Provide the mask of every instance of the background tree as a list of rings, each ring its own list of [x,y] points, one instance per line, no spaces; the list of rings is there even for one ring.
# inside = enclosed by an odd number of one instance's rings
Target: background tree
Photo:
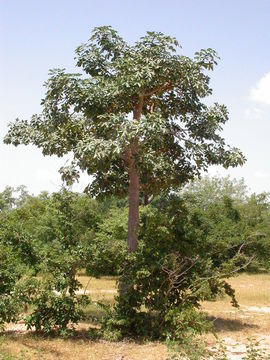
[[[125,293],[115,299],[114,307],[102,307],[108,310],[101,331],[104,337],[141,335],[161,338],[178,339],[189,335],[189,331],[201,331],[205,324],[203,316],[193,309],[205,300],[214,300],[218,294],[228,293],[236,306],[233,290],[225,280],[240,271],[269,271],[269,197],[265,193],[248,195],[244,182],[226,178],[222,179],[206,177],[192,182],[179,193],[158,195],[149,205],[141,208],[137,252],[128,253],[126,243],[128,224],[128,209],[126,202],[112,197],[98,201],[85,194],[76,194],[65,189],[50,195],[43,193],[38,196],[30,196],[0,212],[0,309],[0,324],[24,319],[28,326],[48,332],[55,329],[65,332],[67,326],[89,315],[88,298],[76,293],[80,286],[78,275],[86,274],[97,277],[104,275],[118,275],[122,284],[133,284],[125,287]],[[13,192],[6,199],[13,198]]]
[[[18,120],[9,126],[9,130],[4,143],[21,144],[33,144],[41,148],[45,156],[54,154],[61,156],[73,152],[73,159],[70,166],[61,169],[63,179],[70,183],[79,177],[79,169],[86,170],[88,174],[94,176],[94,180],[87,189],[94,195],[108,194],[129,195],[128,243],[130,252],[136,251],[139,220],[139,196],[142,191],[144,195],[145,204],[149,203],[149,198],[162,191],[170,191],[214,164],[220,164],[226,167],[241,165],[245,159],[238,149],[228,147],[219,133],[228,118],[226,107],[217,103],[210,107],[206,106],[202,99],[212,94],[206,70],[213,70],[217,57],[216,52],[212,48],[195,53],[194,59],[178,54],[179,45],[177,39],[154,32],[149,32],[133,45],[129,45],[109,26],[94,28],[91,40],[77,48],[77,65],[84,70],[85,75],[66,73],[64,69],[51,70],[49,79],[45,84],[47,91],[45,97],[42,101],[43,110],[40,115],[34,115],[30,121]]]
[[[14,188],[10,186],[6,186],[4,190],[0,193],[0,212],[2,212],[5,210],[10,210],[11,208],[19,206],[25,203],[29,196],[27,189],[24,185],[21,185],[16,188]]]
[[[232,178],[231,179],[229,175],[225,177],[212,176],[214,177],[206,176],[195,179],[187,184],[180,190],[179,195],[190,201],[195,200],[198,205],[199,203],[201,207],[205,209],[213,204],[221,201],[225,198],[231,198],[235,203],[239,205],[245,203],[249,196],[248,192],[248,188],[245,183],[243,177],[239,180]]]

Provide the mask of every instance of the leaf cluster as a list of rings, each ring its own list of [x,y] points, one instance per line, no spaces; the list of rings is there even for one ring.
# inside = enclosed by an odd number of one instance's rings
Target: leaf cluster
[[[246,160],[238,149],[227,146],[220,133],[228,118],[228,113],[225,105],[206,106],[204,99],[212,93],[208,72],[216,65],[218,57],[215,51],[209,48],[197,51],[192,59],[180,53],[180,45],[176,39],[158,32],[148,32],[134,44],[128,44],[109,26],[95,28],[89,41],[76,49],[77,66],[83,70],[84,74],[71,74],[62,69],[51,70],[49,78],[45,84],[46,94],[42,102],[43,111],[29,120],[17,120],[9,125],[9,130],[4,140],[8,145],[33,144],[42,149],[44,155],[56,155],[60,157],[69,153],[74,157],[69,165],[60,169],[63,179],[69,184],[78,179],[81,169],[94,177],[94,181],[86,189],[95,195],[127,195],[129,169],[134,160],[139,173],[141,190],[149,196],[177,188],[212,165],[220,164],[226,167],[241,165]]]

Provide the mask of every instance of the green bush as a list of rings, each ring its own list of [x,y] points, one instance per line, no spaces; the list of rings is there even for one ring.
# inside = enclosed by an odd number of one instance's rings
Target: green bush
[[[64,278],[62,281],[62,292],[56,292],[57,286],[53,286],[56,280],[51,279],[47,279],[45,283],[38,282],[33,294],[32,294],[30,303],[33,309],[29,315],[25,317],[25,322],[28,328],[34,328],[38,331],[42,331],[48,333],[54,330],[58,330],[61,335],[65,334],[68,330],[68,325],[74,325],[84,318],[83,308],[87,306],[90,301],[88,297],[84,295],[75,295],[75,290],[79,289],[79,282],[77,287],[72,289],[73,293],[69,293],[65,290],[69,287]]]
[[[122,268],[119,286],[122,291],[116,299],[116,305],[113,312],[104,320],[103,327],[106,332],[110,331],[125,336],[139,336],[155,338],[166,338],[179,341],[190,334],[200,333],[210,327],[199,310],[201,301],[212,299],[223,292],[231,296],[233,305],[237,306],[234,291],[225,280],[237,267],[238,255],[237,250],[231,252],[231,245],[222,245],[224,256],[221,261],[216,261],[217,248],[209,245],[212,241],[211,227],[206,231],[209,219],[198,219],[186,206],[184,202],[178,197],[171,196],[159,199],[152,204],[141,209],[141,216],[138,251],[127,255]]]
[[[84,219],[77,209],[78,199],[77,195],[64,189],[60,192],[54,194],[50,197],[45,197],[33,205],[33,199],[29,198],[21,207],[12,209],[8,212],[1,213],[0,242],[0,324],[7,322],[15,322],[24,316],[24,310],[28,308],[28,314],[25,318],[26,325],[46,332],[56,329],[63,333],[69,325],[75,324],[80,320],[84,318],[83,309],[89,302],[88,297],[75,294],[81,285],[76,278],[78,271],[84,268],[86,264],[88,245],[82,235],[82,228],[91,222],[96,223],[96,219]],[[33,221],[33,212],[37,214],[35,228],[31,229]]]
[[[19,296],[14,295],[16,287],[19,281],[21,281],[25,275],[29,270],[25,265],[21,263],[20,258],[14,251],[11,246],[0,244],[0,327],[3,327],[4,323],[13,322],[17,321],[21,312],[23,307],[22,300]]]
[[[127,225],[128,213],[127,208],[120,209],[116,208],[112,208],[104,219],[99,223],[98,228],[94,237],[88,241],[89,247],[86,264],[86,269],[87,273],[93,276],[110,275],[119,275],[122,270],[123,264],[127,255]]]

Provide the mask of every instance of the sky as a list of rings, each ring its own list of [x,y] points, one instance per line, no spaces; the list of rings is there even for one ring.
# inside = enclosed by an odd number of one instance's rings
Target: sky
[[[209,101],[223,103],[229,109],[230,119],[224,128],[223,135],[227,143],[240,148],[247,160],[243,167],[226,170],[220,167],[213,167],[208,170],[211,175],[230,176],[234,178],[243,178],[252,192],[270,191],[270,56],[270,0],[166,0],[117,0],[111,1],[75,0],[32,0],[0,0],[0,163],[1,167],[0,182],[0,192],[8,185],[16,187],[22,184],[27,186],[31,194],[37,194],[41,191],[58,191],[62,185],[58,169],[68,160],[55,157],[44,157],[39,149],[31,146],[21,146],[3,145],[3,138],[7,130],[7,124],[17,118],[28,119],[34,114],[42,110],[40,103],[45,93],[43,84],[48,78],[48,70],[54,68],[65,68],[69,71],[75,71],[74,51],[76,47],[88,40],[94,26],[112,25],[126,41],[133,43],[147,31],[159,31],[177,38],[182,46],[181,54],[193,57],[194,52],[204,48],[212,48],[217,51],[221,59],[214,72],[210,74],[213,94]],[[74,191],[82,191],[89,181],[87,176],[83,174],[81,182],[74,187]]]

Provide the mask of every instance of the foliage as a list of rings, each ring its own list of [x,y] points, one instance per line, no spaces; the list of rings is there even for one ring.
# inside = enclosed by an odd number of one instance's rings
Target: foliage
[[[14,207],[20,206],[25,203],[29,196],[28,192],[25,186],[21,185],[16,188],[16,189],[10,186],[6,186],[6,188],[0,194],[0,212],[2,212],[6,210],[9,210]]]
[[[239,180],[231,179],[230,176],[223,177],[213,176],[214,177],[207,176],[203,176],[205,177],[195,179],[186,185],[181,189],[180,194],[184,196],[186,200],[192,201],[192,198],[199,205],[203,208],[206,208],[221,201],[225,198],[229,198],[233,200],[234,204],[242,204],[246,202],[248,198],[248,190],[243,178]]]
[[[259,342],[253,341],[252,338],[249,342],[249,343],[247,346],[247,355],[242,359],[245,360],[268,360],[270,359],[270,355],[269,354],[267,355],[265,351],[259,347]]]
[[[22,304],[19,297],[14,294],[14,290],[17,284],[23,277],[28,270],[26,266],[22,264],[18,255],[13,251],[12,247],[6,245],[0,244],[0,307],[0,328],[7,322],[15,322],[18,318],[19,314],[22,309]]]
[[[100,222],[95,236],[90,243],[86,265],[86,269],[87,273],[93,276],[108,275],[119,275],[123,266],[123,264],[127,255],[127,223],[128,215],[127,209],[112,208],[104,219]]]
[[[220,133],[228,118],[226,106],[217,104],[208,107],[204,99],[212,94],[207,71],[213,70],[218,58],[215,50],[209,49],[196,52],[193,59],[179,54],[180,45],[176,39],[157,32],[149,32],[133,45],[127,44],[110,25],[94,29],[90,40],[76,49],[77,64],[86,74],[67,74],[64,69],[53,69],[46,84],[46,94],[42,102],[43,109],[41,115],[34,115],[30,121],[18,120],[11,124],[4,141],[8,144],[33,144],[42,149],[43,154],[62,156],[72,154],[73,158],[70,165],[59,170],[68,185],[79,179],[81,169],[95,178],[86,190],[95,196],[112,194],[124,196],[128,194],[129,210],[127,235],[130,254],[125,250],[123,239],[126,235],[125,222],[125,209],[115,211],[113,221],[95,216],[95,204],[89,208],[90,220],[78,211],[76,195],[64,190],[46,201],[34,233],[28,228],[15,231],[8,226],[3,240],[14,247],[24,262],[30,265],[42,277],[53,272],[54,276],[30,301],[36,307],[28,319],[28,325],[47,331],[58,325],[61,331],[65,330],[69,322],[77,322],[81,316],[79,301],[75,293],[79,285],[76,280],[76,272],[87,264],[87,271],[96,275],[101,272],[121,274],[120,286],[125,288],[118,300],[114,315],[105,324],[105,331],[111,327],[121,335],[149,335],[156,337],[183,338],[184,329],[201,332],[205,324],[196,309],[202,300],[214,297],[223,290],[232,297],[232,303],[236,305],[234,292],[224,280],[235,268],[237,261],[242,264],[242,244],[240,239],[239,212],[234,208],[231,198],[224,199],[224,204],[217,204],[206,214],[194,207],[190,209],[177,197],[162,197],[143,210],[139,226],[139,200],[143,195],[145,204],[153,197],[162,193],[168,194],[213,165],[219,164],[225,167],[242,165],[245,160],[239,149],[227,146]],[[221,241],[215,241],[219,236],[215,230],[221,217]],[[2,197],[0,207],[13,206]],[[220,208],[223,215],[215,215]],[[141,240],[137,250],[137,236]],[[60,296],[55,295],[53,291],[60,291]],[[81,232],[88,225],[89,230]]]
[[[29,198],[25,204],[2,214],[0,230],[1,240],[0,245],[2,250],[1,273],[1,311],[0,318],[2,323],[17,320],[19,316],[23,316],[23,308],[28,305],[31,310],[25,320],[28,326],[48,332],[55,328],[63,332],[69,324],[74,324],[84,317],[82,309],[89,301],[87,297],[76,295],[76,291],[81,287],[76,278],[78,270],[84,268],[87,255],[88,245],[82,235],[82,228],[95,226],[98,213],[90,218],[86,217],[91,214],[91,206],[87,207],[83,215],[78,211],[78,203],[80,208],[86,204],[83,200],[77,201],[78,196],[64,189],[50,197],[44,195],[40,198]],[[27,278],[26,269],[32,269],[32,274]]]
[[[139,245],[136,253],[127,255],[120,280],[120,286],[124,285],[124,295],[118,297],[116,307],[104,325],[105,331],[120,332],[122,336],[149,336],[153,338],[164,338],[181,341],[190,333],[200,333],[209,327],[198,310],[200,306],[200,302],[207,299],[213,299],[224,292],[231,296],[233,305],[237,306],[233,290],[224,279],[230,276],[237,268],[239,246],[234,252],[231,245],[223,246],[223,260],[216,261],[218,250],[211,245],[211,228],[204,233],[200,230],[208,223],[208,219],[199,225],[195,218],[189,212],[182,200],[176,197],[163,197],[141,210],[141,222],[139,236]]]
[[[225,279],[247,268],[257,258],[260,262],[269,258],[266,247],[269,242],[269,236],[260,232],[268,213],[268,207],[265,196],[250,196],[240,189],[245,189],[242,182],[234,190],[229,183],[229,179],[225,179],[226,191],[224,196],[217,197],[218,192],[213,192],[213,201],[205,202],[201,200],[204,190],[203,186],[197,188],[192,194],[188,191],[181,193],[182,198],[178,196],[162,196],[156,199],[148,206],[141,209],[141,214],[139,234],[139,244],[137,252],[126,257],[122,271],[119,285],[123,287],[124,296],[118,297],[116,307],[104,323],[105,332],[113,337],[126,336],[149,336],[154,338],[159,337],[184,342],[186,337],[206,330],[208,326],[199,310],[200,302],[204,300],[213,300],[224,293],[232,297],[232,305],[237,306],[234,292]],[[241,194],[237,197],[228,197],[228,188],[232,189],[230,194]],[[251,207],[252,217],[248,209],[251,203],[255,204]],[[216,186],[216,179],[211,185],[213,190]],[[218,184],[220,190],[221,180]],[[115,241],[119,241],[119,236]]]
[[[93,180],[86,189],[95,196],[111,194],[129,196],[128,236],[128,246],[130,251],[136,251],[139,220],[139,197],[141,191],[147,204],[150,197],[177,189],[187,181],[207,170],[210,165],[221,165],[226,167],[242,165],[245,159],[240,150],[227,146],[220,133],[228,118],[226,106],[216,103],[212,106],[207,106],[204,99],[212,94],[208,72],[217,64],[218,57],[215,51],[209,48],[195,53],[193,59],[179,54],[180,45],[176,39],[158,32],[148,32],[133,45],[128,44],[109,26],[95,28],[89,41],[76,49],[77,65],[84,71],[85,75],[65,73],[65,69],[50,70],[50,79],[44,84],[47,90],[45,97],[42,101],[43,110],[41,114],[32,116],[30,121],[18,119],[10,125],[4,141],[7,145],[32,144],[42,149],[44,155],[56,155],[60,157],[71,153],[73,157],[70,165],[60,169],[64,181],[69,185],[80,178],[80,169],[93,176]]]
[[[269,206],[267,194],[249,195],[244,192],[245,187],[234,182],[231,187],[229,180],[203,179],[201,185],[184,189],[181,194],[163,195],[154,199],[150,205],[141,208],[138,251],[133,254],[128,253],[126,245],[128,211],[125,200],[107,199],[101,202],[66,190],[51,195],[44,193],[36,197],[30,195],[22,203],[7,208],[0,213],[0,281],[1,323],[15,321],[24,316],[27,307],[27,322],[29,326],[48,331],[55,327],[63,332],[66,327],[82,318],[86,299],[76,294],[80,286],[76,279],[78,272],[85,269],[92,276],[120,274],[120,289],[124,284],[126,295],[118,298],[116,308],[110,310],[103,324],[103,331],[106,338],[115,340],[124,336],[147,336],[184,342],[183,334],[192,335],[209,329],[199,309],[200,302],[205,299],[212,300],[225,293],[230,295],[235,306],[234,291],[227,284],[226,277],[231,276],[257,261],[251,270],[265,269],[269,258]],[[207,198],[213,193],[213,201],[205,201],[204,194],[206,189]]]
[[[183,212],[175,229],[175,234],[177,238],[183,234],[193,233],[193,243],[184,242],[190,257],[194,253],[202,251],[213,254],[212,259],[216,266],[225,265],[233,257],[238,256],[237,265],[237,270],[250,270],[266,269],[269,256],[269,219],[268,201],[264,194],[256,195],[248,195],[243,181],[238,182],[229,178],[221,179],[214,178],[212,183],[210,177],[197,182],[192,189],[193,183],[184,189],[178,197],[174,197],[175,208],[171,215],[175,216],[177,212]],[[127,224],[127,210],[122,206],[117,206],[113,203],[112,208],[100,221],[96,233],[89,249],[89,272],[96,275],[107,274],[121,274],[122,260],[126,257],[125,251]],[[168,203],[164,197],[151,203],[158,204],[161,212],[166,212]],[[141,221],[145,216],[141,215]]]
[[[68,331],[67,328],[69,324],[73,325],[84,318],[83,308],[89,304],[89,299],[86,295],[76,296],[75,291],[79,289],[80,284],[77,280],[75,286],[74,283],[72,289],[70,286],[70,279],[65,276],[65,274],[61,277],[50,277],[45,280],[35,282],[35,286],[33,289],[33,283],[31,284],[32,294],[29,290],[29,286],[26,286],[25,289],[29,297],[28,301],[32,305],[33,309],[29,315],[25,317],[25,322],[28,328],[34,327],[37,331],[41,331],[48,333],[56,329],[63,335]]]
[[[197,220],[198,224],[205,223],[207,228],[202,231],[207,231],[211,228],[212,240],[209,244],[217,249],[217,259],[223,260],[225,253],[223,249],[231,245],[235,249],[241,246],[246,256],[253,259],[246,269],[249,271],[254,271],[265,270],[269,268],[269,218],[269,202],[267,193],[255,194],[249,195],[243,180],[238,181],[228,178],[211,178],[207,177],[193,182],[184,188],[181,194],[190,211]],[[247,260],[242,257],[239,261],[239,265]]]
[[[176,39],[157,32],[149,32],[133,45],[129,45],[110,27],[105,26],[94,29],[89,42],[76,48],[77,66],[82,68],[86,75],[68,74],[62,69],[52,70],[46,84],[47,94],[42,102],[43,110],[42,115],[34,115],[30,121],[18,120],[10,126],[5,142],[16,145],[32,143],[41,148],[44,155],[56,154],[60,156],[72,151],[74,156],[71,166],[61,169],[64,178],[69,183],[80,176],[76,167],[87,171],[95,177],[89,189],[96,194],[108,193],[127,194],[129,159],[129,152],[135,160],[137,169],[140,173],[141,189],[149,195],[177,186],[212,164],[222,164],[227,167],[242,164],[244,159],[239,149],[226,147],[224,140],[219,133],[228,118],[226,106],[216,104],[208,108],[201,100],[212,93],[209,83],[210,78],[205,72],[213,69],[218,57],[215,51],[211,49],[202,50],[196,53],[193,59],[178,54],[179,44]],[[141,107],[140,117],[136,120],[136,108]],[[132,111],[135,121],[130,121],[129,115]]]

